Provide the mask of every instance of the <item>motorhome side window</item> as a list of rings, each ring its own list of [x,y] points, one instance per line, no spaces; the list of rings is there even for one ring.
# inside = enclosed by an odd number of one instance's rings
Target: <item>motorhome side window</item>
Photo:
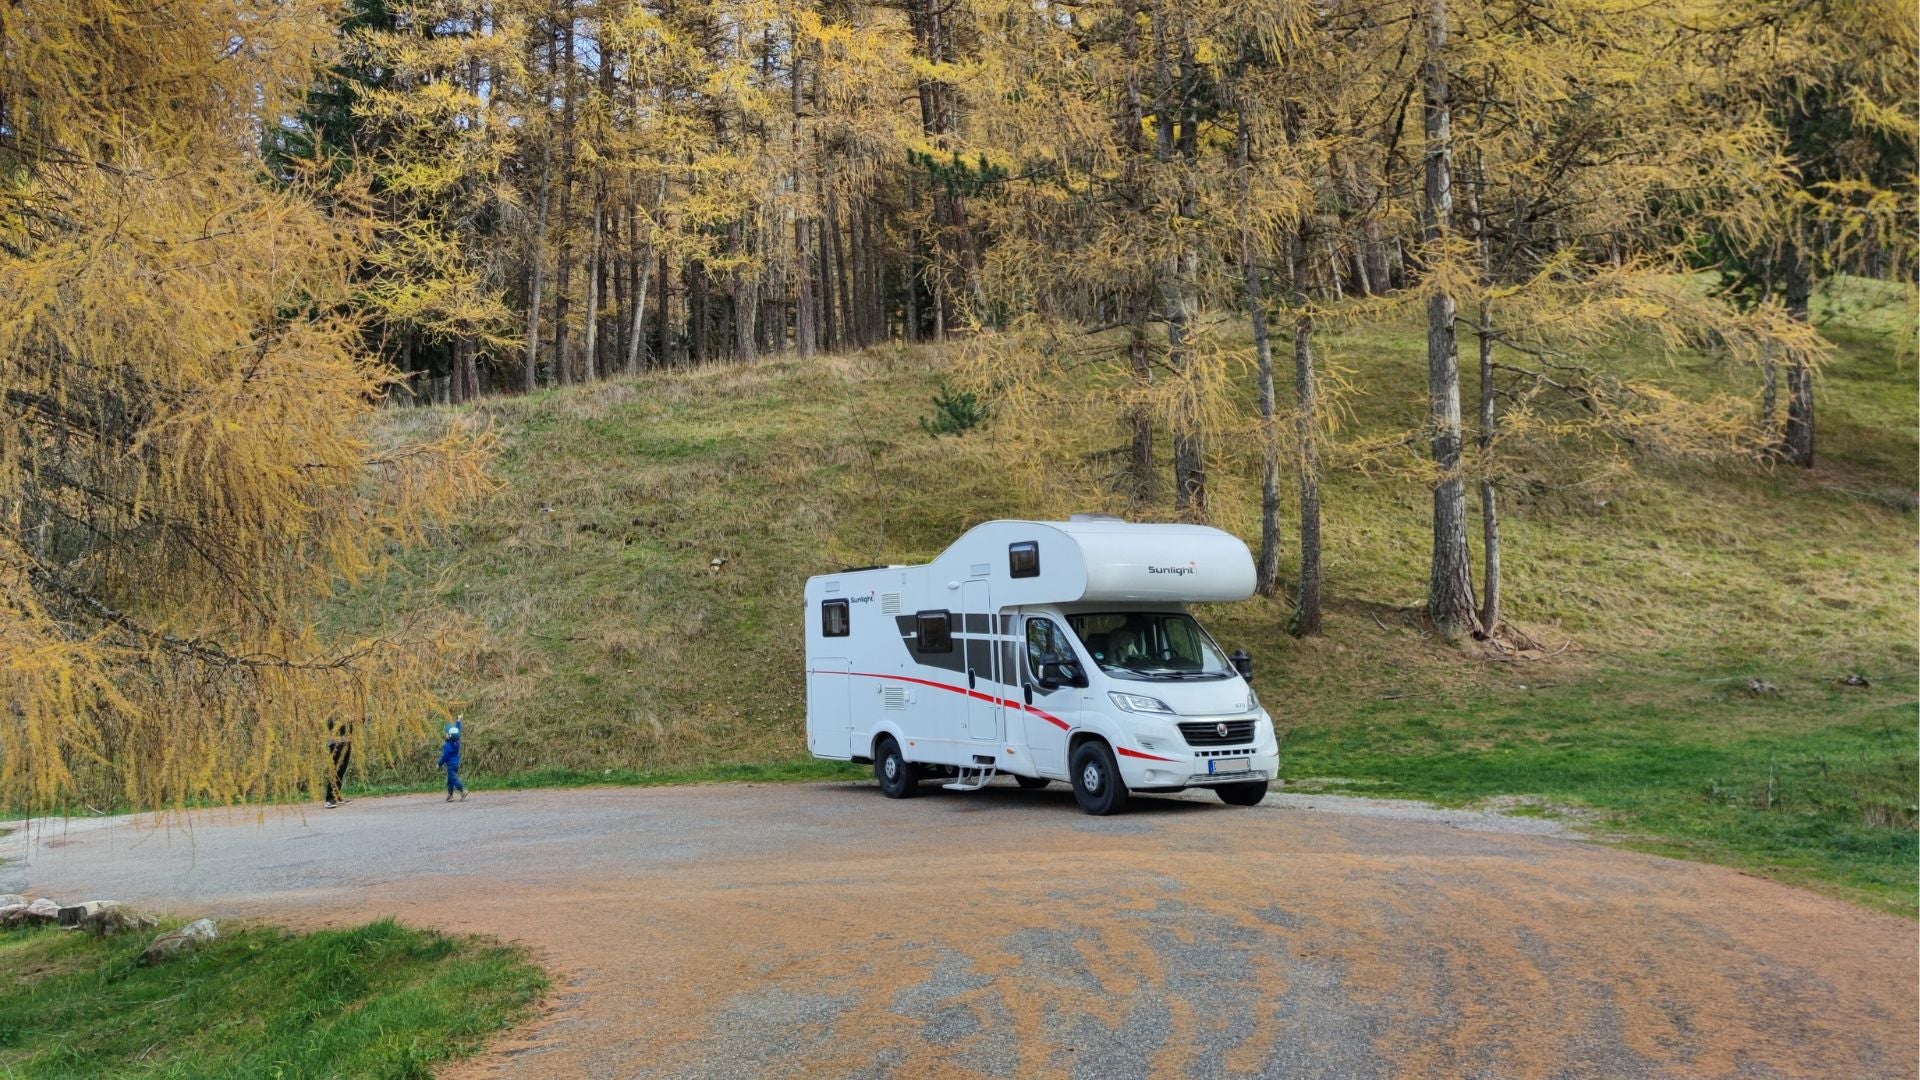
[[[849,637],[849,616],[850,608],[849,601],[845,599],[823,601],[821,611],[823,637]]]
[[[917,650],[922,653],[949,653],[953,651],[950,616],[946,610],[919,612],[916,617],[916,630]]]
[[[1009,573],[1012,578],[1029,578],[1038,577],[1040,572],[1038,546],[1036,541],[1028,541],[1009,544]]]

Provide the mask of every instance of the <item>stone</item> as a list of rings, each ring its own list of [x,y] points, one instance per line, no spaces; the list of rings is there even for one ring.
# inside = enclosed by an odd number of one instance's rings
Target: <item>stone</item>
[[[0,894],[0,909],[15,906],[26,906],[29,902],[28,898],[19,894]]]
[[[98,936],[108,936],[128,930],[150,928],[156,923],[153,918],[139,915],[115,901],[89,901],[82,904],[63,907],[60,912],[60,924],[65,928],[83,930]]]
[[[11,905],[0,909],[0,928],[10,928],[26,925],[47,924],[57,922],[61,905],[51,899],[41,898],[24,905]]]
[[[218,938],[217,926],[212,919],[201,918],[175,930],[160,935],[141,953],[140,962],[144,964],[154,963]]]
[[[59,907],[57,914],[58,922],[63,927],[71,928],[79,926],[89,918],[101,912],[119,907],[119,902],[109,900],[103,901],[97,900]]]
[[[124,907],[116,906],[104,909],[85,919],[76,928],[100,937],[108,937],[125,931],[150,929],[157,923],[154,918],[137,914]]]

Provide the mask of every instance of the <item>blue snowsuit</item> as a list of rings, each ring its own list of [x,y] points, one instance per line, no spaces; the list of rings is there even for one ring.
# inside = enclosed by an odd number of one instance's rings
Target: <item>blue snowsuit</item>
[[[465,792],[458,775],[461,747],[458,735],[445,739],[438,765],[446,769],[447,777],[447,790],[450,795],[456,791]]]

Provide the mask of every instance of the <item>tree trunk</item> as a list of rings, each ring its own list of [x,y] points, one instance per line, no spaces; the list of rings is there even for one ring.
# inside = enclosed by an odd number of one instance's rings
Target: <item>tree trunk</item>
[[[1363,247],[1368,281],[1370,288],[1375,294],[1384,293],[1391,289],[1388,249],[1382,238],[1380,224],[1370,209],[1362,222]]]
[[[599,339],[599,318],[602,248],[602,194],[597,183],[593,203],[591,237],[587,266],[588,276],[588,292],[585,319],[584,363],[584,381],[591,382],[598,378],[597,362]]]
[[[1803,356],[1797,353],[1791,356],[1787,374],[1788,396],[1783,452],[1787,461],[1802,468],[1812,468],[1815,453],[1814,396],[1812,373]],[[1811,283],[1811,268],[1807,250],[1797,230],[1786,245],[1784,257],[1786,310],[1789,317],[1804,324],[1809,321]]]
[[[528,257],[530,282],[527,310],[527,334],[523,370],[523,390],[529,393],[536,389],[541,330],[540,323],[543,302],[544,268],[544,255],[547,239],[551,186],[551,140],[542,139],[542,176],[534,243]]]
[[[828,352],[839,352],[839,313],[835,301],[835,291],[833,283],[833,267],[824,220],[816,219],[812,224],[815,235],[813,246],[819,264],[816,279],[818,288],[817,305],[821,320],[821,350]]]
[[[796,347],[801,358],[810,358],[815,354],[816,342],[814,299],[814,288],[811,271],[812,254],[808,244],[807,220],[796,210],[794,225],[793,289],[795,306],[795,327]],[[798,175],[796,170],[796,192],[798,183]]]
[[[1300,505],[1299,514],[1300,572],[1297,602],[1290,629],[1295,636],[1313,636],[1321,632],[1322,612],[1321,531],[1318,444],[1317,383],[1312,346],[1314,324],[1310,309],[1307,274],[1308,224],[1303,220],[1292,236],[1291,281],[1291,300],[1294,311],[1295,436],[1298,444]]]
[[[857,331],[855,324],[857,318],[852,301],[854,291],[850,279],[849,267],[840,227],[836,193],[830,185],[826,189],[825,226],[828,232],[833,265],[833,274],[828,284],[831,291],[836,294],[834,298],[838,313],[838,333],[835,338],[835,347],[843,351],[849,347]]]
[[[1428,611],[1438,629],[1448,638],[1478,632],[1466,531],[1464,485],[1460,470],[1462,429],[1454,297],[1436,287],[1428,302],[1428,380],[1431,451],[1438,475],[1433,490],[1433,532]],[[1450,97],[1446,56],[1447,20],[1445,0],[1430,0],[1426,20],[1426,55],[1423,65],[1425,153],[1425,238],[1431,258],[1438,255],[1452,224]]]
[[[1183,518],[1205,521],[1207,510],[1206,472],[1198,403],[1191,391],[1191,369],[1194,363],[1192,336],[1198,312],[1198,257],[1190,241],[1180,241],[1160,272],[1162,315],[1167,324],[1168,364],[1177,377],[1187,381],[1188,400],[1174,414],[1172,435],[1176,509]],[[1178,60],[1181,78],[1169,78],[1175,46],[1165,13],[1156,8],[1151,21],[1154,37],[1156,87],[1161,96],[1156,103],[1156,154],[1162,165],[1181,164],[1180,187],[1173,226],[1177,234],[1185,231],[1180,222],[1194,219],[1197,207],[1191,184],[1193,153],[1189,146],[1196,137],[1188,96],[1196,81],[1190,73],[1191,61],[1183,46]],[[1165,97],[1171,90],[1179,95],[1174,101]]]
[[[703,366],[710,356],[708,345],[709,322],[707,276],[704,261],[696,259],[689,261],[685,274],[687,283],[687,333],[691,364],[696,367]]]
[[[733,357],[736,362],[747,363],[756,359],[756,339],[759,295],[757,276],[745,267],[738,267],[729,272],[728,290],[733,324]],[[736,221],[733,225],[735,255],[745,257],[747,224],[743,221]]]
[[[1483,291],[1478,303],[1477,335],[1479,386],[1479,427],[1476,441],[1480,455],[1479,493],[1483,536],[1483,584],[1479,620],[1485,633],[1494,634],[1500,623],[1501,559],[1497,494],[1492,469],[1491,454],[1495,430],[1495,379],[1492,361],[1493,335],[1491,304],[1484,290],[1492,286],[1491,251],[1483,202],[1486,179],[1484,161],[1477,157],[1468,191],[1468,209],[1480,264],[1480,281]]]
[[[653,332],[656,344],[652,355],[655,366],[672,367],[675,361],[675,340],[672,335],[672,265],[670,253],[664,251],[659,254],[656,278],[661,284],[657,305]]]
[[[1278,460],[1279,454],[1271,344],[1262,279],[1255,238],[1250,227],[1252,195],[1250,118],[1246,101],[1239,102],[1236,136],[1236,164],[1240,173],[1240,257],[1247,310],[1251,324],[1257,363],[1256,373],[1262,465],[1261,539],[1256,566],[1256,591],[1265,597],[1276,594],[1278,582],[1280,503],[1278,489]]]
[[[564,386],[572,380],[571,362],[567,351],[569,294],[571,273],[570,212],[575,143],[573,131],[574,111],[575,35],[573,0],[567,0],[562,9],[564,50],[563,55],[564,69],[561,73],[562,105],[562,159],[560,171],[561,184],[558,229],[560,238],[558,251],[553,354],[552,363],[556,381]]]

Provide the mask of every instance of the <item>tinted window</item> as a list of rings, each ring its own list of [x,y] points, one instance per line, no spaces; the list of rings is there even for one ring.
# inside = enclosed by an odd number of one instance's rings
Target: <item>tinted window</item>
[[[846,599],[823,601],[821,609],[822,631],[824,637],[843,637],[849,635],[849,620],[850,604]]]
[[[1063,630],[1053,621],[1043,618],[1029,618],[1026,624],[1026,641],[1029,669],[1036,677],[1043,663],[1068,664],[1076,663],[1076,658]]]
[[[922,653],[948,653],[953,651],[950,617],[946,610],[916,613],[916,637],[918,651]]]
[[[1030,541],[1011,544],[1009,551],[1010,576],[1014,578],[1029,578],[1039,576],[1040,568],[1037,542]]]

